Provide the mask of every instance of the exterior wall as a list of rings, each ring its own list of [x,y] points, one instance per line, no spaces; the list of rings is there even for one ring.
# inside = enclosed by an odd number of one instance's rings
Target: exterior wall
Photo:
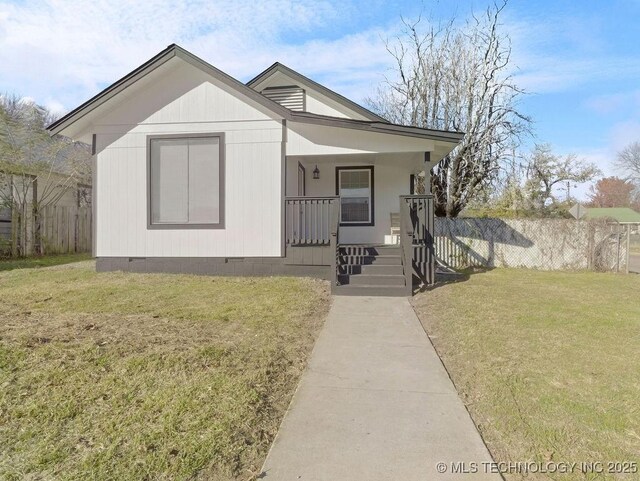
[[[282,151],[283,129],[280,119],[270,117],[260,108],[193,67],[183,64],[130,93],[116,108],[101,117],[93,129],[96,134],[96,167],[97,183],[94,194],[96,201],[96,237],[95,256],[100,257],[266,257],[281,255],[282,169]],[[225,132],[225,229],[147,229],[147,162],[146,139],[148,135],[176,133],[212,133]]]
[[[336,196],[336,167],[355,166],[374,166],[374,226],[340,226],[339,243],[384,243],[384,235],[390,234],[390,213],[399,213],[399,195],[409,195],[410,185],[410,174],[416,174],[424,169],[423,154],[419,153],[399,154],[390,154],[339,156],[287,157],[287,195],[297,195],[297,165],[299,161],[306,168],[306,196]],[[317,164],[320,174],[320,179],[314,181],[312,172]]]

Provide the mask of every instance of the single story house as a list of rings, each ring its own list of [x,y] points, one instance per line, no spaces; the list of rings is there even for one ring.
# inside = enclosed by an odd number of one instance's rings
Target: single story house
[[[60,134],[92,144],[94,159],[94,253],[99,271],[176,272],[221,275],[309,275],[329,279],[336,294],[410,295],[415,282],[433,282],[435,270],[432,238],[433,196],[412,194],[416,176],[428,176],[430,169],[457,145],[463,134],[392,124],[374,113],[277,62],[245,84],[174,44],[148,61],[48,127],[51,134]]]
[[[637,234],[640,229],[640,213],[628,207],[596,208],[587,208],[586,217],[588,219],[597,219],[601,218],[606,219],[610,219],[620,224],[628,225],[632,233]]]

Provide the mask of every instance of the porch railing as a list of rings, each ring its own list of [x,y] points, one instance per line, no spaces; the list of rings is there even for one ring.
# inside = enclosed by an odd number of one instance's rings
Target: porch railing
[[[414,273],[423,283],[430,284],[435,283],[435,262],[433,236],[434,210],[434,200],[433,195],[411,195],[407,196],[400,196],[401,245],[402,247],[403,261],[407,286],[412,286]]]
[[[334,220],[337,224],[338,197],[285,197],[285,234],[286,244],[290,246],[330,246]]]
[[[337,282],[337,274],[340,204],[339,197],[285,197],[285,239],[286,247],[328,247],[329,255],[330,275],[331,285],[335,286]]]

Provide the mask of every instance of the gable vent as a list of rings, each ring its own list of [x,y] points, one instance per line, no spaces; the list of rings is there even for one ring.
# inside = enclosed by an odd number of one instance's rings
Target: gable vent
[[[305,91],[301,87],[295,86],[286,86],[284,87],[269,87],[264,89],[261,93],[268,98],[291,110],[298,111],[305,111]]]

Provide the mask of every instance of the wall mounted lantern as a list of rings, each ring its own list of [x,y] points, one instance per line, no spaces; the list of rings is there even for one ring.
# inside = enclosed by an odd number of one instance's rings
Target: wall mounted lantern
[[[316,165],[313,171],[313,179],[317,180],[319,177],[320,172],[317,165]]]

